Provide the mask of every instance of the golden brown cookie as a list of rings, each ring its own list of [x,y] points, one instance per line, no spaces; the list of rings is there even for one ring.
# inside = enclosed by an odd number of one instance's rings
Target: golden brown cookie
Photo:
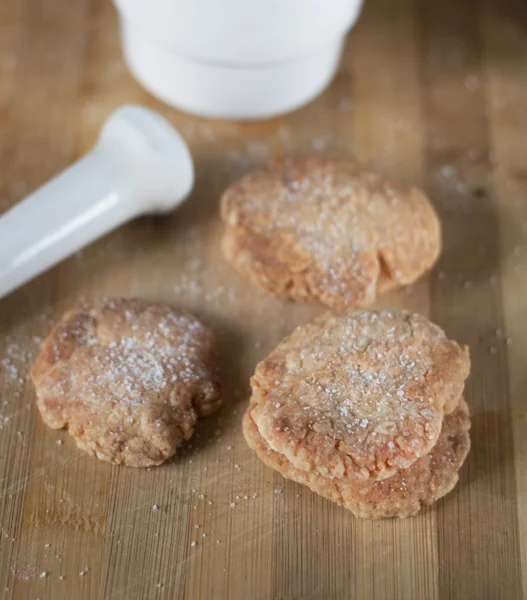
[[[409,467],[418,459],[428,454],[438,440],[446,407],[451,412],[459,401],[470,369],[469,350],[446,338],[444,332],[421,315],[399,310],[355,310],[339,317],[328,313],[298,328],[259,364],[251,381],[252,395],[248,411],[265,443],[288,460],[297,469],[327,477],[381,480]]]
[[[377,293],[412,283],[435,263],[441,248],[440,221],[427,196],[416,188],[404,188],[360,167],[356,162],[315,157],[291,157],[276,160],[267,168],[253,171],[226,190],[221,201],[221,214],[226,226],[222,244],[225,256],[239,272],[254,284],[279,297],[305,301],[318,301],[339,312],[351,307],[369,304],[375,299]]]
[[[220,401],[218,375],[212,332],[194,317],[165,305],[148,304],[138,300],[103,299],[84,303],[66,314],[45,340],[31,373],[37,394],[37,406],[46,424],[55,429],[66,427],[81,449],[105,461],[137,467],[157,465],[174,455],[178,446],[192,435],[197,418],[208,415],[218,408]]]
[[[438,441],[429,454],[419,459],[407,469],[381,481],[363,481],[352,478],[327,478],[315,472],[307,472],[296,468],[282,455],[270,449],[259,432],[248,410],[244,416],[243,429],[247,442],[265,464],[281,473],[285,477],[307,486],[316,493],[345,507],[357,516],[366,519],[374,519],[386,517],[405,517],[415,515],[423,505],[430,505],[451,491],[459,480],[458,473],[470,449],[469,427],[470,423],[468,407],[462,398],[454,412],[444,418],[442,429]]]

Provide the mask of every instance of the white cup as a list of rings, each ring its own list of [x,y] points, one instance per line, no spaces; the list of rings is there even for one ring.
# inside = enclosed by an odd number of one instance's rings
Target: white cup
[[[324,90],[336,72],[346,34],[358,18],[363,0],[114,0],[119,11],[125,58],[132,73],[154,95],[179,109],[211,118],[246,119],[261,119],[288,112],[309,102]]]

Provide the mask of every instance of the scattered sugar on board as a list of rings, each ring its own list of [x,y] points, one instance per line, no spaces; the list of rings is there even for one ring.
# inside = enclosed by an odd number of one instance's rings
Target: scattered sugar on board
[[[29,370],[38,352],[40,344],[42,343],[42,338],[38,337],[26,338],[14,343],[8,335],[5,339],[6,345],[4,355],[0,361],[1,368],[0,373],[9,382],[14,382],[23,385],[28,378]]]
[[[465,86],[468,90],[473,92],[478,90],[481,86],[481,82],[480,78],[476,75],[472,74],[467,74],[465,77],[464,82]]]
[[[313,149],[317,152],[322,152],[327,151],[332,144],[333,140],[330,138],[320,136],[312,139],[311,145]]]
[[[231,287],[226,287],[220,284],[212,288],[215,277],[215,273],[210,273],[204,270],[199,267],[200,270],[190,267],[184,266],[180,279],[173,289],[174,295],[178,298],[199,298],[200,301],[204,301],[208,304],[215,305],[221,302],[228,302],[232,304],[237,301],[237,293],[235,288]],[[201,281],[207,281],[207,287],[205,290]]]
[[[37,337],[20,336],[19,341],[14,342],[11,336],[6,336],[4,354],[0,358],[0,383],[3,381],[9,388],[9,393],[4,397],[0,403],[0,431],[13,422],[14,417],[20,412],[21,408],[19,403],[12,402],[20,397],[29,378],[29,371],[33,363],[43,338]]]
[[[208,142],[215,141],[216,135],[212,127],[206,123],[198,122],[192,122],[185,124],[181,127],[182,131],[186,138],[206,141]]]
[[[268,147],[260,142],[248,141],[244,148],[227,152],[224,166],[227,173],[233,178],[240,177],[255,167],[265,165],[268,161],[270,156],[270,152]]]
[[[349,97],[343,97],[339,100],[338,105],[338,110],[345,113],[351,111],[353,107],[353,100]]]

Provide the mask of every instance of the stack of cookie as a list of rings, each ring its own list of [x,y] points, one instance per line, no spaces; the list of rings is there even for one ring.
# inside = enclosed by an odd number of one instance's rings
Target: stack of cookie
[[[431,504],[451,490],[458,480],[458,472],[469,450],[469,412],[461,393],[470,368],[468,349],[446,338],[442,330],[422,316],[404,311],[370,311],[358,310],[343,316],[323,315],[310,324],[299,327],[259,364],[252,379],[252,396],[243,423],[244,433],[248,443],[265,463],[290,479],[306,485],[319,494],[342,505],[362,518],[403,517],[415,514],[423,504]]]

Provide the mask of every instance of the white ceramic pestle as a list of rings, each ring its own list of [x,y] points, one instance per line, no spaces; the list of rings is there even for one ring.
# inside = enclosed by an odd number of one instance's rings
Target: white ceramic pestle
[[[0,217],[0,298],[91,242],[136,216],[148,213],[164,213],[172,210],[188,196],[194,184],[194,172],[192,158],[186,144],[170,123],[152,111],[136,106],[125,106],[114,112],[103,126],[99,139],[91,152]]]

